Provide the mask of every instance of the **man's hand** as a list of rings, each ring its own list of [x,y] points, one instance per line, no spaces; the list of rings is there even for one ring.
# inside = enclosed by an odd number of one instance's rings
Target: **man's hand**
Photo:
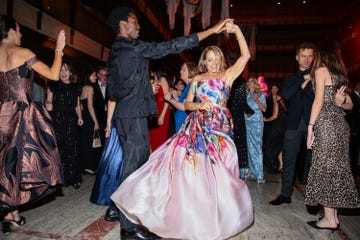
[[[304,80],[304,81],[301,85],[301,87],[303,90],[310,81],[311,81],[310,74],[307,74],[303,76]]]
[[[228,19],[223,20],[219,22],[214,26],[212,28],[214,32],[215,33],[217,34],[223,32],[225,29],[226,31],[226,25],[229,23],[233,24],[234,19],[232,19],[228,18]]]

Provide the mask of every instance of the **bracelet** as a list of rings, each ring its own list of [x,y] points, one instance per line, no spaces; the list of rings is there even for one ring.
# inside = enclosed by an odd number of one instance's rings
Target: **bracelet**
[[[60,52],[62,57],[63,55],[63,50],[58,48],[57,49],[56,47],[55,52]]]
[[[308,125],[310,126],[314,126],[314,124],[309,123]]]

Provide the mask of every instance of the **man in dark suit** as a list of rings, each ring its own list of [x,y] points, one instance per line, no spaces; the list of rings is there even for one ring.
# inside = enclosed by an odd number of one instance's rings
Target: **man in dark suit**
[[[314,51],[315,47],[312,43],[306,42],[300,44],[297,50],[296,59],[298,61],[299,69],[296,73],[285,78],[283,85],[282,95],[288,102],[288,107],[284,140],[283,153],[283,166],[281,194],[275,199],[268,203],[272,205],[279,205],[283,203],[291,203],[291,196],[293,192],[293,183],[297,158],[302,142],[306,139],[307,133],[307,128],[309,121],[314,95],[313,88],[311,83],[310,74],[312,64],[314,57]],[[310,150],[306,150],[306,158],[305,171],[308,171],[311,161],[311,154]]]
[[[98,68],[96,72],[97,80],[93,85],[94,92],[93,99],[93,103],[94,109],[99,125],[99,131],[102,143],[103,147],[104,146],[105,134],[106,120],[107,114],[107,105],[108,97],[106,88],[107,82],[107,71],[106,67],[102,66]]]
[[[120,7],[115,9],[110,13],[109,20],[110,26],[117,34],[117,40],[113,43],[108,60],[108,88],[109,98],[116,101],[116,107],[113,116],[120,140],[123,156],[123,161],[121,182],[125,180],[128,176],[142,166],[148,159],[150,152],[150,147],[147,124],[147,117],[157,115],[157,109],[149,76],[149,59],[157,59],[167,55],[179,53],[185,50],[198,45],[201,40],[213,34],[218,33],[225,29],[225,23],[233,21],[228,19],[202,32],[184,37],[180,37],[167,42],[155,43],[149,43],[138,40],[140,28],[137,17],[133,9],[125,7]],[[114,205],[109,207],[106,213],[105,220],[110,221],[120,220],[121,226],[121,239],[155,239],[159,238],[131,222]]]

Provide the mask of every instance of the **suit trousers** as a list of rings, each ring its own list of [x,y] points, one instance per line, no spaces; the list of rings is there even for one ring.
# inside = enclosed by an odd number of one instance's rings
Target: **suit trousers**
[[[293,190],[293,185],[295,172],[295,168],[298,154],[302,143],[307,137],[307,126],[302,118],[301,118],[298,128],[293,130],[286,130],[285,132],[283,150],[283,167],[282,180],[281,195],[285,197],[291,197]],[[311,151],[306,148],[306,153],[304,181],[306,182],[307,174],[309,168],[311,164]]]
[[[123,161],[121,182],[123,182],[128,176],[134,172],[139,168],[148,160],[150,153],[149,135],[148,134],[147,117],[142,117],[140,118],[116,119],[115,123],[119,137],[123,155],[122,156]],[[120,219],[121,229],[126,229],[124,230],[130,231],[134,229],[136,225],[128,220],[120,210]]]

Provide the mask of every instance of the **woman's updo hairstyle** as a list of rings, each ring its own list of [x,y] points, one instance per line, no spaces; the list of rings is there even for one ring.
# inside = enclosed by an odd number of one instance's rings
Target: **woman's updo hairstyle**
[[[8,33],[12,28],[15,32],[16,30],[16,22],[14,18],[12,17],[6,16],[8,15],[1,14],[0,17],[0,41],[7,38],[8,37]]]

